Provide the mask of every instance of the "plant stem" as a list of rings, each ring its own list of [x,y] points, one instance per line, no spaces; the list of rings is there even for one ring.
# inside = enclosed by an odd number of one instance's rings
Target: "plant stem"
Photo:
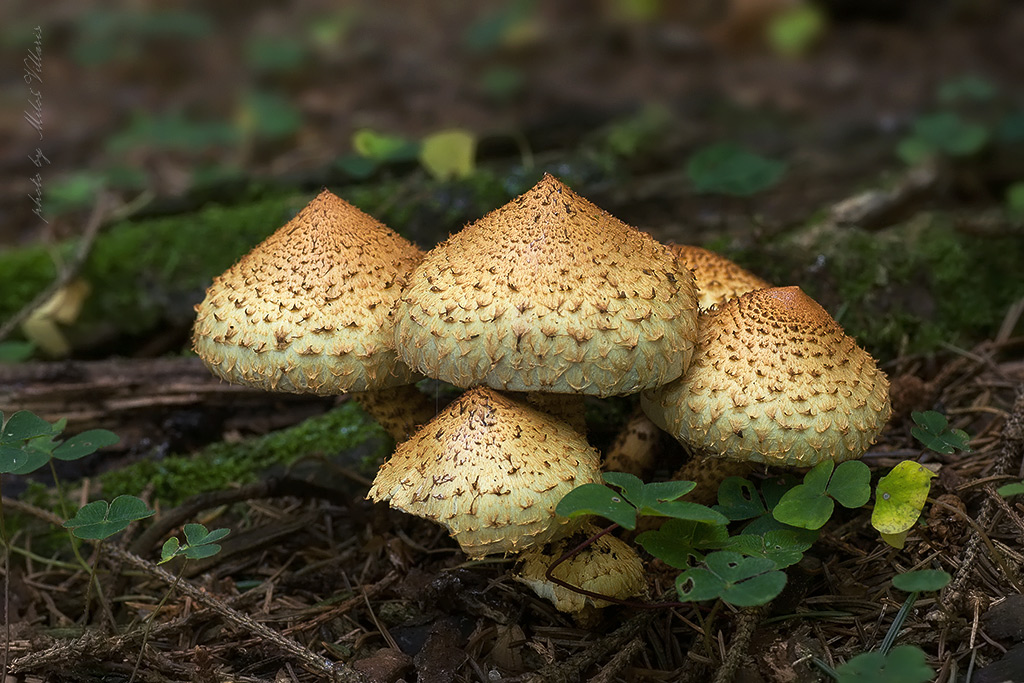
[[[173,593],[179,584],[183,576],[187,563],[187,559],[181,563],[179,571],[175,577],[174,581],[165,593],[160,601],[147,619],[144,628],[142,641],[137,659],[128,683],[133,683],[137,675],[141,663],[151,630],[154,621],[158,613]]]

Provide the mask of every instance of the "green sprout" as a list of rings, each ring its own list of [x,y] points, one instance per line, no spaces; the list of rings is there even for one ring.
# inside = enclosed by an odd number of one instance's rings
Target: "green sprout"
[[[970,436],[963,430],[949,428],[947,419],[942,414],[935,411],[915,412],[910,415],[917,426],[912,428],[911,435],[929,449],[942,454],[952,454],[957,451],[970,452],[969,442]]]
[[[184,525],[185,544],[181,543],[177,537],[169,537],[162,547],[160,564],[166,563],[178,557],[182,557],[188,560],[198,560],[213,556],[220,552],[221,546],[216,542],[229,535],[229,529],[221,528],[210,531],[202,524],[193,523]]]

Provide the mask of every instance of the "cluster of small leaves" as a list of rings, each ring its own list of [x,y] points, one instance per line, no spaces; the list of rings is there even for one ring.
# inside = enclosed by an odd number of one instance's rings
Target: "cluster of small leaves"
[[[848,461],[837,465],[828,460],[809,470],[801,482],[790,474],[763,480],[759,488],[743,477],[728,477],[719,486],[717,506],[709,507],[679,499],[695,488],[694,482],[680,481],[645,483],[631,474],[606,473],[606,485],[589,484],[576,488],[562,499],[555,511],[562,516],[599,515],[627,529],[636,529],[638,515],[667,518],[658,529],[640,533],[636,541],[649,553],[681,571],[676,583],[680,601],[694,601],[720,598],[736,606],[764,604],[779,594],[787,581],[783,569],[798,562],[818,537],[818,530],[832,517],[836,504],[852,509],[864,506],[871,498],[870,469],[861,461]],[[887,543],[901,548],[907,532],[918,520],[934,474],[914,461],[902,462],[878,482],[872,522]],[[930,437],[952,439],[948,430],[929,429]],[[730,534],[728,526],[739,522],[740,532]],[[930,417],[928,425],[939,424]]]
[[[58,438],[66,427],[66,420],[62,419],[52,424],[28,411],[18,411],[5,421],[4,416],[0,411],[0,474],[28,474],[46,465],[54,458],[67,461],[79,459],[93,453],[100,448],[118,443],[119,438],[110,431],[101,429],[89,430],[63,441]]]
[[[58,438],[66,427],[66,420],[62,419],[52,424],[29,411],[18,411],[6,420],[0,411],[0,474],[28,474],[48,464],[52,458],[63,460],[76,460],[120,441],[114,433],[101,429],[88,430],[62,441]],[[130,495],[120,495],[111,502],[100,500],[86,504],[70,519],[62,523],[77,539],[102,541],[124,530],[132,523],[156,514],[141,499]],[[162,563],[180,556],[188,559],[199,559],[211,556],[220,551],[220,546],[215,543],[230,533],[226,528],[209,531],[201,524],[187,524],[184,528],[186,543],[181,545],[176,537],[167,540],[162,549]]]
[[[573,490],[562,499],[556,510],[562,516],[599,515],[629,529],[635,529],[638,515],[667,518],[659,529],[642,532],[636,541],[649,552],[670,565],[683,570],[675,582],[680,601],[698,601],[719,598],[738,606],[764,604],[777,596],[786,584],[785,567],[798,562],[818,534],[780,522],[771,517],[767,506],[750,482],[737,476],[727,479],[719,490],[719,505],[713,508],[679,499],[695,487],[694,482],[682,481],[644,483],[634,475],[608,472],[604,477],[608,485],[588,484]],[[790,480],[779,486],[768,485],[771,507],[776,506]],[[730,536],[727,525],[738,520],[752,520],[740,534]]]

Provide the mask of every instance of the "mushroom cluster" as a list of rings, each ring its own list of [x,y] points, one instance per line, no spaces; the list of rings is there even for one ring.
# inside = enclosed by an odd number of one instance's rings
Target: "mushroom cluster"
[[[776,288],[709,252],[692,247],[666,246],[605,212],[547,174],[532,189],[451,236],[426,254],[385,226],[325,190],[299,214],[213,282],[197,311],[193,347],[210,369],[223,379],[271,390],[331,394],[351,392],[399,441],[393,456],[381,468],[367,497],[444,525],[469,557],[530,551],[520,562],[522,580],[563,609],[577,612],[584,603],[540,581],[538,564],[581,526],[554,514],[556,504],[572,487],[601,482],[599,453],[586,442],[581,398],[643,393],[642,405],[651,420],[683,442],[711,456],[806,466],[821,452],[839,459],[860,457],[889,417],[887,383],[872,361],[821,308],[796,288]],[[635,552],[609,539],[591,549],[585,583],[620,599],[643,593]],[[412,383],[424,375],[468,391],[438,414]],[[629,580],[605,580],[618,571]]]

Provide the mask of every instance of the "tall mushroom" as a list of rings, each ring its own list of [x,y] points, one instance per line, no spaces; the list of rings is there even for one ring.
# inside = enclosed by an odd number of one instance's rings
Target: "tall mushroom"
[[[412,275],[397,312],[396,345],[401,358],[415,370],[461,387],[484,385],[503,390],[605,396],[634,393],[678,378],[689,362],[695,337],[696,293],[692,275],[663,244],[596,207],[548,174],[532,189],[460,231],[430,251]]]
[[[795,286],[752,291],[710,312],[703,322],[695,360],[682,378],[642,396],[643,409],[654,422],[683,442],[719,458],[810,468],[826,457],[838,461],[861,457],[885,424],[891,412],[886,376],[877,368],[874,359],[851,339],[823,308]]]
[[[422,251],[396,233],[325,189],[293,218],[216,279],[208,289],[204,300],[196,306],[197,318],[193,332],[193,348],[213,373],[227,381],[274,391],[328,395],[363,391],[364,405],[396,439],[401,439],[434,414],[431,404],[411,385],[418,376],[398,359],[394,349],[394,307],[406,284],[407,275],[422,258]]]
[[[555,515],[555,506],[568,491],[586,483],[601,483],[599,454],[568,424],[527,404],[484,387],[469,390],[440,413],[410,439],[398,445],[392,457],[382,465],[367,496],[374,501],[388,501],[391,507],[432,520],[446,527],[469,557],[516,552],[550,539],[572,528],[570,520]]]

